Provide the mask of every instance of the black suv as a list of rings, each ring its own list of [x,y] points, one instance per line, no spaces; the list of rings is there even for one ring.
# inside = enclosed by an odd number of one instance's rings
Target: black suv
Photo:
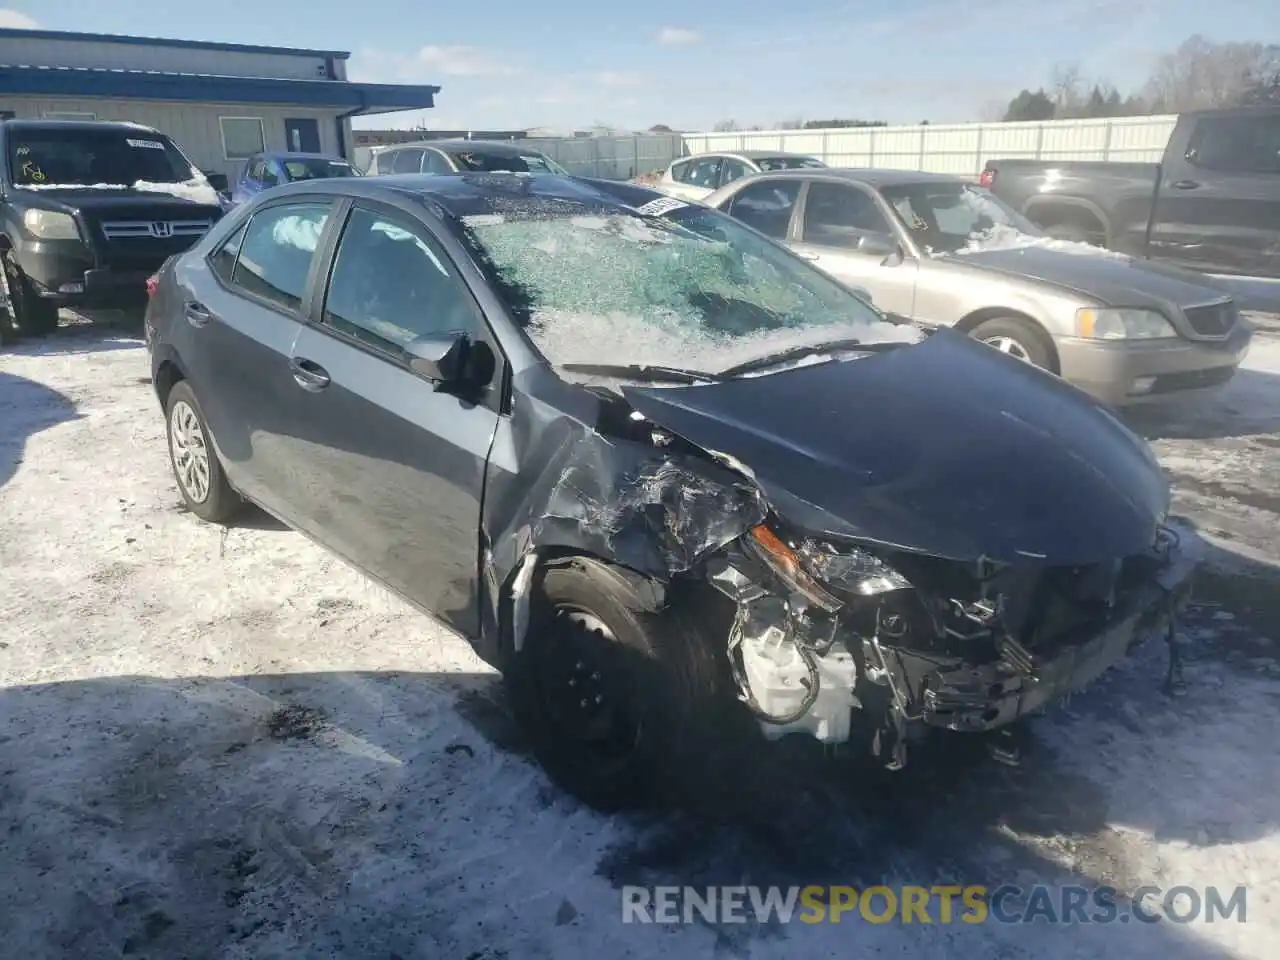
[[[56,328],[59,306],[106,307],[144,301],[146,281],[168,257],[186,250],[220,218],[223,206],[207,179],[169,138],[156,130],[132,123],[10,120],[0,123],[0,253],[10,316],[0,319],[0,341],[19,333],[40,335]]]

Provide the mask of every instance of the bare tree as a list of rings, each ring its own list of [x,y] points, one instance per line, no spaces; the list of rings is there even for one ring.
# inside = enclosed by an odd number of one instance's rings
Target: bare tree
[[[1053,68],[1050,95],[1053,100],[1057,117],[1071,116],[1082,104],[1081,85],[1081,72],[1078,64],[1059,64]]]
[[[713,126],[713,132],[735,132],[740,129],[736,121],[731,119],[716,122]]]
[[[1254,42],[1215,43],[1199,35],[1194,35],[1172,52],[1161,57],[1146,87],[1146,97],[1157,111],[1173,112],[1229,106],[1239,103],[1252,90],[1280,71],[1280,47]]]
[[[792,119],[788,120],[779,121],[776,127],[779,130],[798,130],[804,128],[805,122],[803,119]]]

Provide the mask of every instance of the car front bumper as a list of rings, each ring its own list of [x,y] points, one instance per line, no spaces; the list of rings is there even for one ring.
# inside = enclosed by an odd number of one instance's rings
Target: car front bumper
[[[164,257],[158,257],[153,268],[147,263],[133,263],[127,269],[98,262],[91,251],[80,241],[27,241],[18,252],[19,265],[33,285],[37,295],[61,306],[105,307],[131,305],[146,302],[146,279],[163,263]]]
[[[1224,341],[1194,341],[1181,338],[1145,341],[1103,341],[1068,338],[1056,339],[1061,377],[1104,402],[1118,406],[1157,401],[1170,395],[1219,387],[1229,381],[1249,351],[1254,327],[1242,319]]]
[[[928,676],[923,699],[923,719],[928,726],[972,733],[998,729],[1056,702],[1093,682],[1146,640],[1167,631],[1177,609],[1189,599],[1196,559],[1175,548],[1154,578],[1126,595],[1103,630],[1092,635],[1067,637],[1046,651],[1030,650],[1030,663],[1019,666],[1003,658],[979,666],[957,663],[942,665]]]

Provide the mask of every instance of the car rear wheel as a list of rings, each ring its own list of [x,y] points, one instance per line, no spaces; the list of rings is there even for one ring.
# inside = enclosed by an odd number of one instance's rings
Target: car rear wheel
[[[727,666],[718,661],[709,633],[692,614],[691,605],[658,599],[660,589],[631,571],[589,558],[571,558],[548,565],[534,588],[529,629],[521,650],[514,654],[505,672],[514,712],[532,742],[534,754],[554,781],[588,805],[609,811],[661,802],[686,802],[717,747],[725,750],[732,736],[725,723],[736,704],[724,694]]]
[[[20,268],[11,250],[6,250],[3,256],[3,283],[12,322],[21,334],[32,336],[44,336],[56,330],[58,323],[58,310],[56,304],[39,296],[30,280]]]
[[[171,465],[179,490],[188,509],[202,520],[219,524],[229,520],[240,510],[241,501],[228,482],[210,440],[207,425],[193,391],[185,381],[180,381],[171,389],[166,406],[167,435]]]
[[[997,317],[981,323],[971,331],[971,336],[989,346],[1015,358],[1048,370],[1053,370],[1053,352],[1047,337],[1030,323],[1017,317]]]

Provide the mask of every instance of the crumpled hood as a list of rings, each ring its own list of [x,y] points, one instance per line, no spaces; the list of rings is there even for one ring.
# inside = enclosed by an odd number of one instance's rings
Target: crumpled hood
[[[985,250],[947,256],[948,261],[1039,281],[1098,300],[1110,306],[1167,308],[1202,304],[1223,298],[1225,294],[1198,274],[1104,251],[1068,252],[1050,247],[1030,246]]]
[[[705,385],[674,387],[623,387],[625,397],[640,414],[702,448],[734,459],[751,472],[774,510],[805,530],[956,560],[988,559],[1009,562],[1042,557],[1055,565],[1082,565],[1139,553],[1150,547],[1169,504],[1168,486],[1148,446],[1099,403],[1059,379],[947,329],[921,343],[867,356],[799,367],[772,374]]]

